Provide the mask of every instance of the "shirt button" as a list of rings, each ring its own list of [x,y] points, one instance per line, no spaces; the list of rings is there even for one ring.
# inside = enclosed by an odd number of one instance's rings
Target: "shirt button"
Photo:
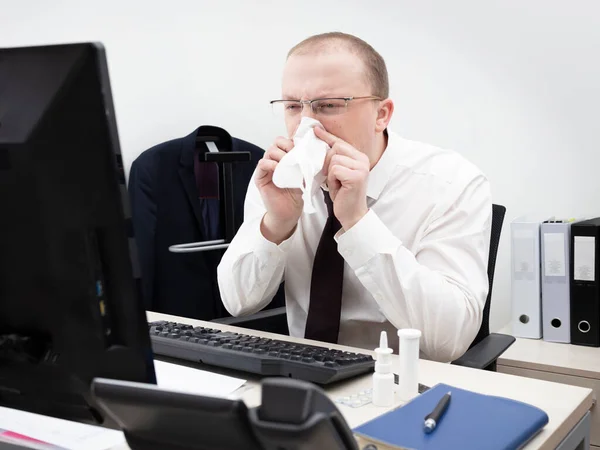
[[[346,252],[348,256],[352,256],[354,253],[354,249],[350,248],[349,247],[346,251]]]

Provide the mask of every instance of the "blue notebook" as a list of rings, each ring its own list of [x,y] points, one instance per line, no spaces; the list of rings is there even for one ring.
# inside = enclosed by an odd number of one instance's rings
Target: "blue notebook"
[[[521,448],[547,424],[549,419],[546,413],[537,407],[510,399],[485,395],[443,384],[438,384],[405,405],[376,418],[352,430],[360,443],[374,443],[378,449],[387,448],[403,448],[419,450],[460,449],[512,450]],[[450,390],[451,401],[435,430],[430,434],[425,433],[423,427],[424,419],[435,407],[440,399]]]

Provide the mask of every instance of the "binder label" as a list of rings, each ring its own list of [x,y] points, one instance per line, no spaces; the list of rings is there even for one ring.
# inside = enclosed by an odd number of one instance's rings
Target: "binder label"
[[[591,236],[574,236],[574,280],[581,281],[595,281],[595,237]]]
[[[566,263],[565,252],[565,235],[562,233],[545,233],[543,242],[544,248],[544,275],[547,277],[562,277],[566,276],[566,271],[565,267]]]
[[[518,229],[513,231],[513,260],[514,280],[533,280],[535,277],[535,272],[536,258],[534,234],[532,230],[524,229]]]

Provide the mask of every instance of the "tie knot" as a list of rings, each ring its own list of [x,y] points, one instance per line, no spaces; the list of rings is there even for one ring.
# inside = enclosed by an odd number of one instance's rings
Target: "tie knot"
[[[326,206],[327,206],[328,216],[331,217],[334,215],[333,206],[333,202],[328,191],[323,190],[324,198]]]

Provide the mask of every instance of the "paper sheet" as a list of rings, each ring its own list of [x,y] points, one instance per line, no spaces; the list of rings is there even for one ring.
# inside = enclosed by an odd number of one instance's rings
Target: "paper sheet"
[[[54,446],[49,448],[76,450],[104,450],[109,449],[125,442],[124,434],[120,431],[55,418],[7,408],[0,407],[0,428],[50,444]]]
[[[225,397],[233,392],[244,384],[246,380],[230,377],[188,367],[156,360],[154,362],[157,379],[157,386],[163,389],[200,395],[207,395],[219,397]]]
[[[41,448],[51,450],[106,450],[125,443],[124,434],[119,431],[79,423],[7,408],[0,407],[0,430],[9,430],[4,439],[0,432],[0,442],[21,442],[21,445],[27,445],[25,436],[51,445],[42,445],[32,442],[27,443],[33,448]],[[188,367],[154,360],[158,387],[168,390],[201,395],[224,397],[232,393],[244,384],[246,380],[216,374]],[[23,438],[16,437],[13,433],[23,435]]]

